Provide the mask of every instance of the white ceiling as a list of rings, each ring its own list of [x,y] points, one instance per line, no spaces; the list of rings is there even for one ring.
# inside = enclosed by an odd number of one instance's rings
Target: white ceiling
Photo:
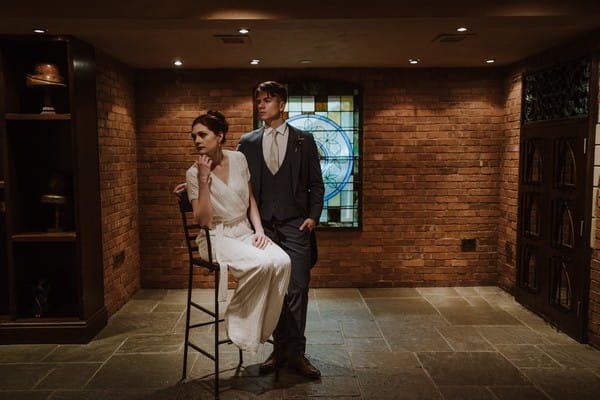
[[[128,0],[80,1],[23,1],[3,0],[0,4],[0,33],[30,33],[34,27],[45,27],[52,34],[69,34],[79,37],[135,68],[171,68],[173,59],[182,58],[185,68],[269,68],[358,67],[409,67],[408,58],[419,58],[421,63],[415,67],[483,67],[487,58],[497,59],[496,65],[509,64],[546,49],[575,39],[600,28],[600,1],[482,0],[416,0],[412,2],[303,0],[287,3],[283,1],[182,0],[160,1]],[[251,30],[241,44],[225,44],[214,35],[239,35],[236,30],[244,26]],[[467,26],[469,30],[459,42],[442,43],[434,40],[440,34],[457,35],[457,26]],[[258,66],[250,66],[248,61],[255,58],[262,60]],[[301,64],[300,60],[311,60],[309,64]]]

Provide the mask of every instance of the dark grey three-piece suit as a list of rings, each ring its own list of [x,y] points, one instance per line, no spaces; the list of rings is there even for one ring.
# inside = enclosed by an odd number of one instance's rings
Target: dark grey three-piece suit
[[[280,351],[293,355],[305,353],[306,339],[304,335],[308,300],[308,289],[310,278],[310,269],[316,261],[317,249],[314,232],[310,233],[307,227],[302,232],[298,229],[306,218],[311,218],[318,223],[323,205],[324,190],[318,152],[313,136],[289,126],[287,147],[284,159],[277,173],[273,175],[264,161],[262,142],[264,127],[243,135],[237,148],[246,156],[251,176],[251,186],[258,205],[266,234],[290,256],[292,272],[290,282],[279,322],[274,334],[275,347]]]

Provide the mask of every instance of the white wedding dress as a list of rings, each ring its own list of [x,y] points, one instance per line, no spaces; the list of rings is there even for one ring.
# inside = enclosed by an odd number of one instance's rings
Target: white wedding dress
[[[229,160],[229,174],[227,183],[223,182],[215,175],[211,173],[210,186],[210,198],[213,215],[210,232],[214,258],[222,267],[226,266],[238,283],[225,314],[227,332],[230,340],[243,350],[255,352],[259,349],[259,345],[268,339],[277,325],[290,278],[291,264],[289,256],[278,246],[271,242],[263,251],[252,245],[253,231],[247,216],[249,205],[249,187],[250,174],[245,156],[241,152],[224,150],[224,154]],[[195,162],[186,172],[187,191],[190,202],[198,197],[198,166]],[[204,258],[208,254],[204,233],[197,238],[200,253]]]

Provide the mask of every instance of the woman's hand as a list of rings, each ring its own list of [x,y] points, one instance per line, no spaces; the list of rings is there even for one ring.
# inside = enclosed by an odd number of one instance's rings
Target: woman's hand
[[[259,249],[263,249],[270,243],[270,239],[263,233],[262,232],[258,232],[254,234],[253,239],[253,246],[259,248]]]
[[[198,180],[201,182],[208,182],[210,176],[212,164],[212,159],[206,155],[200,155],[197,162],[198,166]]]

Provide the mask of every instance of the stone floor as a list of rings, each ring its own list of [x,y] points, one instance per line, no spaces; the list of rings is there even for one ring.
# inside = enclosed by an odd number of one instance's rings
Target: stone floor
[[[277,383],[273,375],[258,377],[258,364],[271,351],[268,344],[256,355],[244,354],[244,367],[237,369],[237,349],[232,346],[222,346],[221,399],[302,399],[316,397],[323,399],[493,399],[497,400],[578,399],[600,399],[600,353],[589,346],[579,344],[548,326],[538,317],[518,305],[510,295],[495,287],[458,287],[454,288],[331,289],[311,289],[307,333],[309,358],[322,370],[322,380],[308,381],[283,368]],[[182,367],[185,294],[184,290],[141,290],[110,320],[108,326],[88,345],[28,345],[0,346],[0,399],[20,400],[27,399],[150,399],[210,399],[214,375],[207,359],[191,351],[188,379],[180,383]],[[212,291],[199,290],[194,293],[197,302],[211,304]],[[196,342],[209,343],[213,333],[207,331],[193,335]]]

